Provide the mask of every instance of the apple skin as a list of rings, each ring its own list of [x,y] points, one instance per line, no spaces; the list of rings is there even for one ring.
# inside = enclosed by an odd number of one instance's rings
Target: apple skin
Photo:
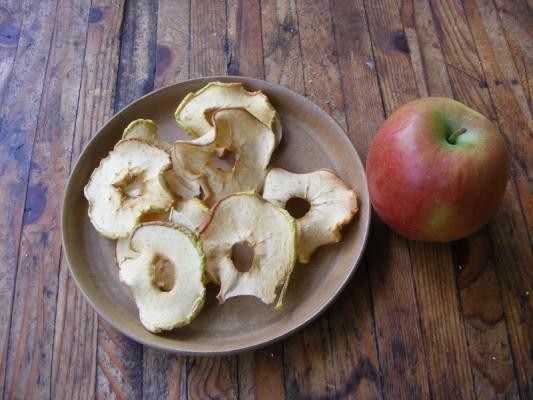
[[[374,208],[383,221],[398,233],[412,240],[444,242],[460,239],[472,234],[488,222],[502,201],[509,175],[509,155],[505,144],[496,127],[483,115],[452,99],[435,97],[428,97],[409,102],[396,111],[382,124],[373,140],[368,153],[366,170],[371,200]],[[449,142],[451,134],[462,128],[467,130],[456,138],[454,145]]]

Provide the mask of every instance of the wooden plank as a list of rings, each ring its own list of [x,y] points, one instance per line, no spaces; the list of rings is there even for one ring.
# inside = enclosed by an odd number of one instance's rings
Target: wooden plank
[[[227,34],[228,38],[226,47],[227,67],[227,75],[239,75],[264,79],[263,55],[262,40],[261,17],[261,7],[258,0],[228,0],[227,5]]]
[[[334,27],[334,36],[338,58],[341,84],[345,100],[345,110],[349,137],[364,161],[372,137],[383,117],[383,108],[379,91],[374,59],[363,2],[359,1],[342,1],[330,3]],[[337,384],[337,392],[341,398],[348,396],[355,398],[382,398],[381,372],[378,358],[376,334],[374,326],[374,313],[367,267],[368,260],[364,259],[358,272],[332,309],[331,314],[339,316],[332,319],[332,332],[334,340],[334,347],[338,360],[339,375],[343,378]]]
[[[520,76],[516,67],[501,24],[492,1],[480,0],[475,3],[465,4],[465,9],[475,44],[478,50],[486,80],[499,124],[512,154],[512,173],[525,216],[530,237],[533,233],[533,177],[529,176],[529,171],[533,170],[533,148],[530,144],[533,139],[533,120],[527,93],[521,85],[511,83],[518,80]],[[529,42],[533,40],[531,35]]]
[[[20,2],[15,0],[9,0],[0,5],[0,104],[3,103],[5,92],[13,67],[18,45],[23,15]]]
[[[514,373],[512,352],[510,348],[508,331],[505,322],[500,287],[494,266],[495,264],[494,253],[487,230],[482,231],[464,240],[454,242],[453,246],[455,263],[458,271],[458,281],[469,351],[477,398],[519,398],[517,383]]]
[[[488,227],[491,247],[499,249],[494,252],[496,272],[501,286],[501,294],[514,362],[514,367],[518,377],[518,384],[521,396],[525,398],[531,397],[532,385],[531,376],[528,372],[532,369],[529,353],[531,346],[531,336],[533,300],[526,294],[530,289],[529,284],[532,280],[531,272],[527,266],[533,264],[533,256],[530,238],[517,194],[517,189],[512,180],[504,198],[504,202]],[[493,94],[490,87],[488,74],[499,66],[490,56],[491,51],[478,7],[475,3],[465,4],[465,8],[458,4],[435,2],[433,6],[435,20],[439,29],[446,33],[443,37],[443,50],[450,73],[452,84],[459,100],[485,114],[495,122],[509,142],[515,140],[516,132],[511,130],[509,121],[503,121],[509,114],[499,108],[505,107],[497,97],[501,95],[502,88]],[[490,356],[485,354],[486,365],[490,365]],[[463,73],[452,73],[452,71],[470,71],[467,76]],[[457,53],[458,48],[471,50]],[[484,61],[482,65],[475,50]],[[462,31],[462,36],[453,34]],[[476,83],[472,85],[473,77]],[[519,135],[518,141],[523,140]],[[474,72],[468,68],[475,68]],[[496,110],[495,103],[499,105]]]
[[[286,398],[284,380],[283,355],[283,347],[282,343],[276,343],[255,351],[241,354],[238,359],[238,369],[239,399],[245,400],[250,399],[281,399]]]
[[[236,357],[188,357],[187,368],[188,383],[187,384],[187,397],[193,399],[219,398],[228,399],[236,399],[238,394],[238,366]]]
[[[171,84],[178,81],[188,79],[189,75],[190,7],[190,1],[186,0],[173,1],[171,0],[159,0],[159,6],[157,24],[157,39],[156,66],[155,87],[160,87]]]
[[[472,34],[473,40],[478,50],[500,130],[506,139],[512,155],[512,172],[514,183],[511,193],[504,201],[505,218],[497,218],[489,227],[494,244],[499,243],[505,234],[513,231],[514,241],[505,240],[508,247],[497,252],[496,257],[501,262],[496,267],[503,289],[502,294],[518,380],[519,391],[523,398],[533,397],[533,361],[531,357],[533,320],[533,298],[529,295],[533,275],[529,266],[533,265],[533,248],[531,235],[533,234],[533,196],[532,191],[533,179],[528,175],[532,168],[533,148],[531,144],[533,137],[533,123],[525,89],[520,85],[513,85],[512,81],[518,76],[518,71],[511,61],[512,54],[509,48],[500,22],[496,17],[496,10],[492,2],[479,1],[475,4],[465,4],[464,9]],[[508,226],[499,224],[503,219]],[[532,58],[526,51],[523,56]]]
[[[164,0],[159,2],[159,7],[157,15],[157,44],[155,74],[155,89],[189,78],[189,42],[190,4],[189,0],[171,1]],[[143,354],[143,398],[185,398],[187,392],[186,357],[169,354],[157,351],[148,347],[144,347]]]
[[[17,364],[7,365],[10,339],[10,327],[14,302],[15,282],[19,264],[23,269],[23,262],[29,258],[25,253],[20,258],[19,249],[27,188],[27,183],[34,140],[37,128],[37,116],[39,112],[42,93],[55,18],[56,3],[51,1],[40,3],[24,14],[18,41],[20,49],[16,54],[13,63],[13,72],[5,87],[5,97],[0,110],[0,201],[4,216],[0,222],[1,241],[0,248],[0,260],[5,267],[0,271],[0,299],[2,306],[0,312],[0,386],[3,390],[4,396],[23,395],[29,388],[23,385],[23,378],[27,370],[20,377],[19,373],[23,368],[23,354],[15,360]],[[45,390],[41,387],[36,390]]]
[[[336,363],[335,385],[336,389],[334,396],[338,398],[382,398],[380,373],[370,292],[367,267],[364,262],[355,276],[336,302],[332,305],[330,313],[331,317],[331,332]]]
[[[124,18],[121,35],[120,58],[114,108],[116,112],[143,95],[153,90],[156,60],[156,46],[157,6],[157,2],[127,1],[124,13]]]
[[[171,399],[186,398],[186,384],[187,380],[185,363],[186,357],[174,355],[154,350],[144,346],[143,361],[143,386],[142,388],[143,398],[150,399]]]
[[[511,78],[511,85],[516,85],[520,84],[526,94],[527,101],[530,111],[533,106],[532,96],[533,92],[533,25],[531,24],[532,10],[528,6],[525,1],[499,0],[495,0],[496,11],[501,23],[504,35],[510,50],[518,75],[518,82]]]
[[[93,1],[88,14],[88,29],[81,83],[78,96],[75,135],[72,148],[71,161],[72,166],[86,143],[96,133],[98,128],[111,116],[113,109],[113,96],[115,88],[120,45],[119,36],[123,13],[123,3],[109,4],[105,2]],[[54,371],[51,394],[64,394],[76,398],[94,397],[96,384],[98,324],[95,312],[85,301],[82,295],[76,288],[73,279],[69,276],[67,262],[63,259],[61,263],[55,334],[52,369]]]
[[[299,54],[295,52],[292,53],[299,56],[302,70],[301,75],[293,78],[296,84],[310,100],[323,107],[343,126],[345,126],[342,93],[338,86],[338,75],[337,62],[334,52],[333,30],[328,2],[323,1],[312,4],[294,2],[294,6],[283,9],[279,6],[277,10],[295,15],[288,20],[283,19],[277,33],[290,45],[293,36],[298,39]],[[285,341],[284,351],[285,388],[287,398],[333,396],[336,390],[335,362],[331,343],[329,313],[326,314],[297,334]],[[282,54],[287,51],[283,47],[273,53]],[[292,62],[289,52],[287,61]]]
[[[191,2],[190,33],[190,78],[214,75],[226,74],[228,65],[226,56],[227,50],[226,21],[226,6],[225,1],[219,0],[212,1],[203,0]]]
[[[504,396],[516,396],[516,383],[512,378],[513,363],[492,363],[483,361],[488,346],[499,346],[498,356],[502,359],[508,360],[512,358],[509,347],[507,330],[503,319],[485,318],[486,312],[485,302],[478,300],[485,298],[484,294],[488,293],[491,297],[490,306],[495,316],[502,312],[499,284],[495,278],[494,269],[490,263],[483,264],[481,259],[474,258],[469,261],[468,253],[485,254],[485,250],[490,247],[487,235],[479,233],[463,241],[457,242],[452,246],[455,268],[459,271],[457,280],[469,356],[477,398]],[[403,2],[401,12],[406,32],[410,29],[424,34],[415,35],[415,40],[419,41],[423,63],[422,75],[418,76],[415,68],[415,78],[417,82],[422,80],[427,81],[428,95],[452,97],[452,89],[440,41],[436,32],[431,9],[429,3],[417,2],[415,7],[413,2]],[[463,272],[467,268],[476,273]],[[468,280],[463,279],[462,275],[469,276]]]
[[[327,313],[316,321],[309,325],[302,331],[286,340],[284,344],[285,395],[290,399],[295,398],[332,397],[336,392],[335,366],[333,358],[328,315]]]
[[[96,374],[96,395],[97,399],[108,399],[112,398],[123,399],[138,399],[142,398],[143,368],[143,349],[141,345],[125,337],[114,329],[106,322],[102,319],[98,320],[98,328],[97,367]]]
[[[116,82],[114,108],[115,112],[153,89],[155,73],[156,49],[156,32],[154,28],[157,23],[157,4],[153,2],[133,1],[126,1],[120,35],[120,52]],[[143,391],[143,346],[129,339],[117,332],[104,321],[100,321],[98,328],[97,377],[98,396],[104,398],[113,397],[133,399],[142,397]]]
[[[364,162],[373,136],[383,120],[383,106],[379,90],[377,72],[364,8],[362,0],[350,1],[335,2],[332,13],[335,30],[335,40],[339,63],[340,77],[345,100],[345,110],[348,128],[348,135]]]
[[[373,218],[373,228],[370,234],[366,257],[368,265],[372,298],[374,306],[376,332],[384,397],[410,398],[415,397],[427,397],[430,391],[427,373],[427,363],[422,345],[422,336],[414,288],[409,250],[405,240],[393,233],[378,218]],[[380,109],[377,100],[373,101],[374,107],[384,114],[392,112],[391,105],[385,102],[384,87],[388,87],[394,80],[395,73],[399,70],[398,79],[404,81],[409,78],[410,67],[403,53],[390,50],[395,49],[395,42],[404,48],[404,43],[401,39],[401,27],[395,18],[391,19],[387,12],[387,5],[364,2],[365,11],[372,48],[372,58],[367,65],[370,69],[374,68],[379,78],[382,105]],[[357,121],[356,110],[349,112],[349,122],[351,118],[360,123],[369,138],[373,136],[378,124],[377,115],[371,114],[375,122]],[[345,87],[345,97],[356,97],[359,86]],[[343,82],[351,83],[344,77],[350,73],[349,69],[341,69]],[[367,83],[364,91],[375,95],[376,90]],[[359,10],[364,6],[357,3]],[[400,380],[403,385],[395,385]]]
[[[374,309],[375,333],[377,341],[383,396],[395,398],[412,398],[427,397],[431,394],[427,374],[427,363],[423,346],[421,329],[420,325],[408,248],[405,240],[391,231],[375,216],[372,221],[373,225],[366,250],[372,298]]]
[[[333,30],[328,1],[319,1],[308,3],[297,3],[297,12],[304,80],[305,94],[309,99],[329,113],[344,130],[346,130],[346,121],[344,113],[344,101],[341,87],[333,34]]]
[[[265,80],[280,84],[289,88],[301,94],[305,93],[304,89],[303,72],[296,8],[294,0],[289,1],[277,0],[262,0],[261,5],[262,27],[262,34]]]
[[[51,398],[82,399],[91,399],[95,398],[96,378],[96,358],[98,322],[97,314],[85,300],[79,291],[73,279],[69,274],[67,261],[62,254],[62,260],[60,268],[57,308],[55,320],[55,333],[52,364]]]
[[[455,397],[474,398],[473,384],[462,316],[459,311],[460,305],[456,292],[454,272],[450,249],[446,244],[441,246],[412,242],[408,242],[408,246],[417,304],[421,326],[421,335],[424,354],[428,369],[429,388],[432,394],[438,397],[451,395]],[[404,11],[410,30],[402,33],[403,27],[396,1],[382,4],[367,4],[367,8],[376,57],[377,65],[385,108],[388,114],[406,102],[418,97],[416,92],[421,86],[417,84],[412,66],[413,59],[410,55],[407,36],[412,33],[412,16]],[[423,60],[420,52],[421,47],[417,37],[410,37],[411,43],[416,43],[414,61]],[[443,365],[443,357],[457,367],[452,370]],[[425,84],[427,80],[417,80]],[[386,392],[390,389],[385,385]]]
[[[61,208],[61,197],[52,194],[64,192],[64,184],[70,167],[70,155],[76,112],[76,101],[81,79],[82,60],[85,44],[86,30],[72,27],[87,26],[88,3],[83,1],[78,4],[61,0],[56,9],[63,16],[55,22],[42,96],[36,135],[32,154],[28,188],[27,192],[19,253],[20,255],[15,290],[7,364],[8,397],[48,397],[51,392],[51,371],[54,335],[54,320],[58,287],[58,276],[60,261],[61,239],[58,216]]]
[[[414,74],[420,96],[432,96],[453,97],[447,68],[443,56],[439,37],[433,19],[429,2],[416,1],[411,0],[402,2],[400,11]]]

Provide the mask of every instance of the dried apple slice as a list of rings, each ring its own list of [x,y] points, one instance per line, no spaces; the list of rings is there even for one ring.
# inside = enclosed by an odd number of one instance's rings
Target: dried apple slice
[[[137,139],[153,145],[159,148],[168,152],[171,150],[172,146],[161,138],[158,133],[158,129],[156,124],[154,121],[147,119],[138,119],[131,122],[126,128],[123,133],[122,139]]]
[[[139,224],[132,233],[130,243],[131,249],[139,255],[134,258],[125,259],[121,264],[120,279],[129,286],[134,296],[139,311],[140,319],[145,328],[155,333],[176,328],[190,323],[195,317],[203,306],[205,298],[205,287],[202,279],[205,267],[205,256],[200,243],[193,234],[186,229],[176,224],[159,222]]]
[[[129,237],[127,238],[120,238],[116,241],[115,248],[115,259],[118,267],[120,268],[121,265],[125,260],[137,257],[138,253],[134,251],[130,248],[130,241]]]
[[[213,205],[217,201],[233,193],[248,190],[261,190],[267,169],[274,147],[274,138],[269,127],[263,124],[246,110],[242,108],[217,110],[213,115],[214,127],[207,135],[192,141],[175,141],[172,153],[173,166],[176,174],[192,183],[196,182],[201,186],[204,203],[209,206]],[[232,168],[224,169],[217,165],[218,161],[216,153],[216,148],[223,148],[230,151],[234,157],[234,164]]]
[[[218,202],[211,210],[209,220],[200,235],[207,258],[206,269],[210,279],[221,286],[217,299],[222,302],[233,297],[247,295],[256,296],[268,305],[276,302],[276,308],[281,307],[296,259],[296,226],[295,221],[288,212],[252,193],[240,193],[228,197]],[[234,245],[247,244],[253,251],[253,258],[250,268],[243,272],[238,270],[232,260]]]
[[[91,221],[97,231],[108,238],[114,239],[122,237],[128,237],[133,228],[144,214],[153,211],[165,211],[169,209],[175,199],[161,182],[160,174],[171,166],[170,158],[167,153],[156,147],[136,139],[127,139],[119,141],[108,155],[93,172],[84,190],[84,194],[89,203],[88,215]]]
[[[121,264],[125,259],[137,257],[138,253],[134,252],[130,247],[130,240],[129,236],[124,238],[120,238],[116,241],[115,248],[115,258],[118,268]],[[143,215],[139,221],[143,223],[148,222],[154,222],[159,221],[164,222],[168,222],[170,219],[171,212],[152,212]]]
[[[282,135],[281,126],[278,115],[272,106],[267,96],[261,91],[250,92],[245,89],[242,83],[233,83],[211,82],[197,92],[188,94],[179,105],[175,113],[175,118],[180,127],[193,137],[199,137],[207,133],[211,127],[211,116],[213,111],[224,108],[244,108],[260,121],[264,124],[271,128],[274,133],[276,146],[278,145],[281,140]]]
[[[196,234],[198,234],[200,229],[206,221],[209,210],[198,198],[193,198],[191,199],[177,202],[171,210],[170,217],[170,221],[184,226]]]
[[[313,252],[320,246],[330,243],[341,241],[340,229],[351,220],[358,210],[356,194],[340,179],[331,170],[320,170],[306,174],[295,174],[280,168],[273,168],[268,173],[265,181],[263,197],[277,205],[285,208],[292,199],[302,199],[308,202],[309,208],[305,214],[296,220],[298,229],[298,254],[300,263],[308,263]]]
[[[170,190],[180,198],[186,200],[201,196],[203,196],[202,188],[201,187],[200,182],[193,178],[194,177],[188,179],[181,175],[177,173],[173,168],[164,172],[163,175],[165,181]]]

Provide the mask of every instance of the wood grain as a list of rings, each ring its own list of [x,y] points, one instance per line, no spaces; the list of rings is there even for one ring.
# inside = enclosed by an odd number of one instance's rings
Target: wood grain
[[[264,79],[262,35],[261,10],[259,0],[228,0],[227,5],[227,43],[226,47],[227,61],[227,75],[239,75]]]
[[[533,258],[533,183],[531,176],[533,153],[533,40],[531,0],[332,1],[277,0],[153,1],[48,0],[43,2],[6,0],[0,6],[0,203],[2,209],[0,259],[5,268],[0,270],[0,386],[4,398],[402,398],[533,398],[533,361],[531,357],[533,322],[532,272]],[[158,352],[128,340],[98,318],[77,289],[60,250],[59,213],[67,174],[84,146],[111,114],[152,89],[192,77],[229,74],[256,77],[284,85],[308,97],[336,119],[364,159],[380,122],[404,102],[420,96],[451,96],[488,116],[500,130],[512,155],[511,179],[501,208],[488,226],[468,238],[444,246],[404,241],[375,216],[365,258],[356,276],[326,314],[293,337],[259,350],[229,357],[182,357]]]
[[[238,391],[237,357],[189,357],[187,364],[187,394],[188,398],[195,399],[217,398],[226,399],[237,399]]]
[[[97,387],[103,389],[110,385],[108,380],[102,381],[102,365],[98,366],[98,356],[101,360],[103,349],[98,350],[98,322],[94,311],[85,301],[69,275],[66,261],[63,259],[60,272],[53,360],[53,384],[52,393],[60,396],[64,393],[67,398],[69,393],[74,398],[93,398]],[[119,37],[124,5],[93,1],[87,15],[88,27],[81,83],[79,90],[75,131],[71,157],[73,165],[85,144],[97,131],[99,127],[112,113],[120,45]],[[100,369],[100,378],[96,371]]]
[[[467,239],[453,243],[454,259],[458,273],[457,278],[462,306],[462,311],[465,321],[465,331],[468,342],[470,360],[474,381],[474,387],[478,398],[519,398],[517,384],[514,374],[513,361],[503,310],[500,287],[495,269],[494,253],[487,230],[483,230]]]
[[[437,396],[451,395],[456,397],[467,398],[474,398],[472,374],[469,364],[469,355],[465,333],[463,316],[460,312],[460,302],[456,295],[454,270],[449,247],[410,242],[409,247],[415,282],[426,356],[429,369],[429,382],[433,394]],[[431,25],[431,15],[428,8],[419,10],[419,16],[403,13],[403,18],[407,23],[408,29],[415,29],[420,32],[425,32],[429,24],[429,32],[436,31]],[[440,75],[440,82],[435,86],[435,81],[439,76],[435,74],[426,74],[431,76],[433,82],[431,92],[435,89],[449,95],[450,89],[445,87],[448,82],[444,73]],[[440,53],[439,43],[432,43],[432,50],[428,51],[427,47],[430,42],[422,42],[416,49],[422,48],[426,60],[431,63],[431,54]],[[409,92],[401,85],[416,86],[415,82],[426,81],[426,79],[397,81],[397,86],[392,88],[394,92]],[[443,356],[459,367],[452,370],[443,366],[442,362]],[[419,20],[424,20],[424,26],[416,26]],[[410,53],[411,49],[407,47],[399,50]],[[387,93],[391,90],[384,90],[386,104]],[[396,109],[402,103],[395,105]],[[413,69],[415,77],[417,71]],[[411,99],[405,98],[403,102]]]
[[[511,85],[516,86],[520,86],[526,94],[526,100],[530,113],[533,106],[532,98],[533,92],[533,43],[531,39],[533,36],[533,26],[531,23],[531,15],[532,11],[526,2],[507,0],[495,0],[496,12],[499,18],[505,39],[508,45],[519,77],[517,82],[511,80]]]
[[[227,20],[227,11],[226,2],[219,0],[212,1],[203,0],[191,2],[190,17],[190,78],[205,76],[226,74],[227,70],[227,32],[226,28]]]
[[[261,1],[262,32],[265,78],[266,80],[272,82],[285,86],[301,94],[304,94],[304,86],[299,35],[295,1],[271,0],[265,0]]]
[[[379,220],[374,218],[367,253],[375,316],[375,322],[384,397],[398,397],[402,398],[423,397],[430,395],[429,364],[424,351],[423,335],[415,289],[412,264],[407,241],[392,232]],[[413,71],[410,66],[397,3],[365,2],[365,11],[367,18],[375,63],[383,105],[382,110],[388,116],[402,101],[416,97],[417,93],[416,84],[398,88],[397,84],[403,85],[403,82],[414,82]],[[401,378],[404,383],[398,387],[394,382],[395,377]]]
[[[156,51],[156,32],[154,28],[157,23],[157,4],[153,2],[126,1],[124,5],[122,24],[120,34],[120,51],[116,83],[114,107],[115,113],[130,103],[153,89],[155,73]],[[105,398],[112,397],[132,399],[143,397],[143,346],[125,337],[117,332],[104,321],[100,321],[98,331],[97,374],[98,396]]]
[[[494,253],[498,277],[500,282],[502,299],[511,346],[512,353],[515,360],[514,367],[518,374],[519,389],[522,397],[528,398],[532,387],[530,375],[526,371],[531,369],[531,361],[528,357],[528,349],[531,349],[531,336],[525,332],[531,332],[532,323],[531,316],[532,300],[525,294],[530,290],[528,282],[533,280],[526,265],[532,265],[533,254],[530,239],[515,185],[511,181],[506,193],[503,204],[488,227],[491,247],[498,249]],[[463,9],[460,5],[434,2],[434,15],[437,25],[442,31],[455,32],[459,29],[464,35],[443,34],[443,51],[448,65],[455,65],[454,69],[448,66],[452,84],[456,91],[459,100],[488,116],[496,123],[503,135],[509,139],[512,134],[505,131],[506,123],[503,124],[493,102],[493,98],[484,69],[487,65],[476,60],[482,52],[477,53],[476,42],[480,40],[476,35],[481,35],[484,31],[474,27],[471,14],[474,11],[470,8]],[[452,73],[452,71],[464,71],[477,65],[475,75]],[[460,54],[455,53],[458,47],[471,50]],[[487,355],[485,367],[489,369],[491,365]],[[478,79],[478,84],[471,84],[474,76]],[[453,26],[444,22],[453,20]],[[450,43],[453,39],[458,43]]]
[[[56,9],[63,17],[55,23],[48,59],[40,107],[40,115],[32,154],[21,239],[19,252],[22,256],[19,260],[18,272],[16,280],[6,375],[11,384],[7,397],[49,397],[51,392],[51,380],[50,371],[52,363],[58,278],[60,263],[61,239],[58,215],[61,209],[61,197],[53,195],[63,192],[70,165],[70,158],[77,104],[68,100],[77,97],[79,90],[86,31],[78,30],[66,42],[63,38],[72,31],[73,26],[86,26],[89,4],[83,0],[77,4],[60,0]]]
[[[0,299],[2,306],[0,312],[0,386],[5,397],[22,396],[33,390],[36,395],[47,393],[47,382],[39,387],[28,387],[24,381],[30,377],[35,383],[38,365],[24,365],[25,354],[23,354],[27,332],[20,332],[15,329],[10,333],[11,321],[14,317],[18,325],[25,327],[29,324],[30,308],[25,318],[19,319],[13,313],[14,308],[24,308],[23,300],[29,297],[15,297],[15,285],[17,273],[28,265],[39,265],[41,258],[39,253],[19,253],[23,220],[27,220],[33,215],[40,216],[44,208],[43,202],[36,210],[24,210],[27,194],[27,185],[35,136],[37,131],[38,121],[36,117],[39,113],[55,18],[56,2],[41,2],[24,14],[19,40],[20,50],[16,53],[12,68],[16,73],[10,75],[0,111],[0,187],[2,194],[0,201],[4,216],[0,223],[1,240],[0,249],[0,260],[4,266],[0,273]],[[35,312],[44,320],[43,304]],[[35,358],[30,349],[28,358],[38,363],[40,355]],[[40,192],[37,187],[33,195],[38,204]],[[39,336],[32,334],[27,340],[39,340]],[[9,343],[20,346],[15,350]],[[21,333],[23,338],[14,341]],[[41,300],[44,293],[38,293]]]
[[[153,28],[157,27],[157,3],[153,2],[133,1],[126,1],[120,41],[120,58],[114,108],[116,112],[143,95],[153,90],[156,60],[156,40],[157,30]]]
[[[338,76],[338,70],[329,5],[327,1],[318,2],[295,2],[295,13],[298,30],[299,47],[301,52],[302,72],[302,85],[306,96],[316,104],[322,107],[342,126],[346,126],[343,107],[343,99]],[[288,398],[324,396],[331,397],[336,393],[336,371],[330,332],[330,316],[326,314],[310,325],[303,331],[287,340],[284,346],[284,361],[286,394]],[[281,29],[291,30],[290,25],[282,25]]]
[[[472,251],[489,247],[488,237],[478,234],[465,241],[458,242],[452,247],[455,267],[458,272],[458,280],[457,285],[459,290],[466,337],[475,390],[478,398],[493,397],[500,395],[514,397],[516,388],[515,383],[509,376],[508,371],[512,368],[512,364],[498,364],[495,369],[494,363],[482,362],[488,343],[501,343],[499,354],[502,358],[509,360],[511,356],[507,338],[507,334],[504,321],[492,319],[488,320],[483,318],[487,309],[479,298],[485,299],[484,293],[489,293],[493,296],[489,304],[493,307],[494,316],[502,309],[499,293],[500,288],[490,265],[478,265],[474,258],[468,267],[470,271],[474,269],[478,272],[467,284],[462,277],[467,264],[471,240],[476,240],[476,244],[472,247]],[[429,95],[446,96],[452,96],[452,88],[440,42],[436,39],[429,41],[424,40],[428,32],[436,32],[433,20],[431,7],[426,3],[417,3],[413,10],[413,3],[403,3],[402,18],[407,29],[413,29],[417,32],[425,32],[425,35],[416,35],[420,42],[420,46],[425,68],[429,71],[443,71],[443,73],[428,73],[418,77],[415,69],[415,79],[428,81]]]
[[[20,2],[13,0],[3,2],[0,8],[0,102],[3,102],[6,87],[8,83],[13,67],[18,45],[23,15],[23,11]]]
[[[156,73],[155,71],[155,87],[160,87],[189,78],[189,64],[190,2],[186,0],[172,1],[174,0],[160,0],[158,9],[157,28]]]
[[[334,34],[343,94],[345,99],[345,112],[348,129],[348,135],[361,156],[365,159],[371,139],[383,117],[382,101],[380,96],[374,58],[363,1],[342,1],[330,4],[334,28]],[[381,371],[378,358],[378,347],[375,328],[374,316],[368,271],[368,257],[364,262],[359,271],[338,301],[333,305],[332,318],[332,334],[338,362],[337,366],[339,379],[337,392],[343,397],[348,396],[355,398],[379,398],[383,397],[382,388]],[[353,332],[353,334],[343,334],[343,332]]]
[[[467,285],[461,277],[462,272],[466,266],[469,251],[459,251],[459,249],[470,249],[470,240],[476,240],[476,245],[472,247],[472,251],[478,248],[482,249],[489,247],[488,236],[479,234],[459,243],[453,247],[453,252],[456,268],[459,272],[458,281],[463,317],[465,321],[465,332],[468,343],[468,349],[476,394],[478,398],[504,396],[516,397],[516,391],[515,382],[509,378],[509,372],[512,368],[512,363],[495,365],[494,363],[486,362],[486,349],[488,343],[500,343],[499,356],[503,359],[509,360],[511,357],[504,320],[484,319],[487,309],[478,298],[484,298],[483,293],[489,293],[493,295],[490,304],[493,308],[493,315],[497,315],[502,306],[499,297],[499,284],[494,278],[494,272],[490,265],[476,265],[476,260],[468,267],[477,270],[477,274]],[[441,95],[442,91],[449,96],[451,91],[451,82],[447,76],[441,76],[435,87],[437,93],[429,93],[435,95]],[[417,30],[422,31],[419,26],[419,21],[427,21],[426,16],[431,15],[427,7],[417,7],[420,11],[416,19]],[[434,42],[429,50],[423,49],[429,53],[437,49],[442,52],[440,43]],[[435,61],[446,67],[446,61],[442,57]]]
[[[526,220],[530,239],[533,232],[533,178],[529,174],[533,167],[533,149],[526,144],[533,142],[533,120],[531,110],[527,100],[527,95],[521,85],[513,85],[512,81],[517,80],[519,76],[509,47],[492,1],[479,1],[476,8],[469,4],[465,4],[465,11],[482,66],[499,126],[513,155],[512,164],[512,173],[522,209]]]

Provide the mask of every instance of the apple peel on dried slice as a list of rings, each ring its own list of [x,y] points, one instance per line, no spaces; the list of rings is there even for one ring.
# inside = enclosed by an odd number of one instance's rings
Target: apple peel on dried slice
[[[200,243],[194,235],[186,229],[176,224],[159,222],[153,222],[138,225],[131,234],[130,246],[133,251],[137,253],[137,257],[126,259],[121,263],[120,274],[120,280],[126,283],[130,288],[134,296],[139,312],[140,319],[145,328],[154,333],[172,329],[189,324],[201,310],[205,299],[205,287],[203,281],[203,277],[205,266],[205,256]]]
[[[161,173],[172,166],[169,155],[161,149],[137,139],[127,139],[119,141],[108,155],[93,172],[84,190],[85,196],[89,203],[88,215],[96,230],[104,236],[112,239],[127,237],[143,215],[153,211],[167,211],[174,202],[172,194],[166,189],[161,177]]]
[[[221,199],[236,192],[251,190],[257,191],[261,189],[275,144],[271,129],[262,123],[243,108],[220,109],[213,113],[214,128],[206,135],[193,141],[176,141],[171,155],[175,174],[192,183],[200,183],[204,204],[211,206]],[[235,160],[233,167],[227,170],[220,168],[216,163],[217,151],[221,147],[233,153]]]
[[[276,309],[281,307],[296,260],[296,222],[287,211],[274,205],[253,193],[238,193],[219,201],[211,210],[209,220],[200,234],[207,260],[206,271],[211,280],[220,285],[220,291],[217,297],[221,303],[232,297],[248,295],[257,297],[267,304],[275,304]],[[253,258],[250,268],[243,273],[238,270],[232,261],[233,245],[246,244],[253,249]]]
[[[122,139],[137,139],[153,145],[167,152],[170,152],[172,148],[172,145],[161,138],[158,133],[158,129],[157,124],[153,121],[149,119],[138,119],[133,121],[127,126],[122,135]]]
[[[170,221],[184,226],[192,232],[198,234],[201,228],[207,220],[209,210],[200,199],[196,198],[177,202],[170,212]]]
[[[357,212],[358,208],[356,194],[339,178],[332,171],[324,169],[305,174],[296,174],[280,168],[272,168],[267,175],[264,186],[263,197],[281,207],[286,207],[288,201],[293,198],[302,199],[309,203],[309,209],[306,214],[296,220],[298,229],[298,255],[300,263],[309,263],[312,254],[319,246],[340,241],[341,237],[340,231],[342,227],[348,223]]]
[[[169,189],[177,196],[182,199],[187,200],[204,195],[203,194],[203,190],[201,186],[200,182],[193,178],[186,178],[179,173],[174,169],[170,169],[163,173],[163,177]]]
[[[275,136],[276,147],[281,140],[282,134],[281,124],[278,116],[275,110],[272,106],[267,96],[261,91],[251,92],[245,89],[242,83],[233,83],[211,82],[196,92],[188,94],[179,105],[175,113],[175,118],[180,127],[186,131],[189,135],[195,138],[205,135],[211,128],[211,114],[218,109],[229,108],[244,108],[260,121],[264,124],[271,128]]]
[[[131,258],[135,258],[138,254],[130,248],[130,240],[129,235],[128,237],[122,238],[117,239],[115,246],[115,258],[117,266],[120,267],[121,263],[126,259]],[[169,222],[172,210],[171,208],[170,212],[151,212],[143,215],[140,220],[140,223],[155,222],[159,221],[162,222]]]

